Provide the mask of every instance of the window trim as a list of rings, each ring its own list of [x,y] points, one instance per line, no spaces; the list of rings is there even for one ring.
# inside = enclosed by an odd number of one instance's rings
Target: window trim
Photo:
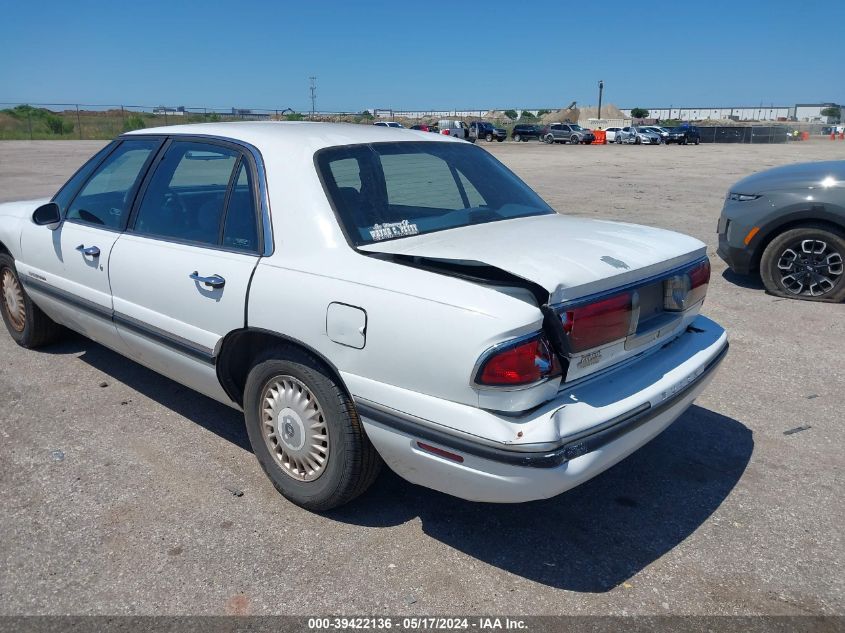
[[[104,225],[99,225],[74,218],[68,218],[67,213],[82,191],[97,174],[102,166],[125,142],[134,139],[120,137],[114,141],[115,147],[105,156],[100,161],[97,166],[75,193],[68,205],[68,209],[62,212],[62,224],[66,222],[72,224],[115,233],[124,233],[126,228],[139,194],[152,166],[160,154],[165,138],[159,135],[145,136],[142,140],[156,140],[160,143],[152,150],[139,171],[140,179],[136,179],[127,212],[118,227],[111,227]]]
[[[213,137],[199,137],[191,135],[173,135],[168,137],[157,155],[156,164],[149,169],[134,201],[125,231],[128,235],[151,240],[250,256],[260,257],[265,255],[262,251],[262,245],[266,246],[259,214],[256,194],[255,165],[249,161],[248,153],[239,144],[228,139]],[[229,178],[224,196],[224,206],[218,231],[218,243],[212,244],[163,235],[138,232],[135,227],[142,203],[151,182],[168,149],[176,142],[196,143],[217,146],[236,152],[236,160]],[[257,243],[255,248],[250,250],[238,249],[223,246],[222,239],[232,188],[235,183],[234,178],[245,158],[248,166],[253,172],[252,198],[253,218],[256,228]]]

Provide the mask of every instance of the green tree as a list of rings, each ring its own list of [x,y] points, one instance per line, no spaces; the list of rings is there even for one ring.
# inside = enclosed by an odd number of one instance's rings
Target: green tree
[[[504,111],[504,115],[510,119],[513,120],[517,120],[519,117],[516,111],[512,109],[511,109]]]
[[[841,120],[841,106],[833,106],[824,108],[820,112],[821,116],[829,117],[835,119],[837,122]]]
[[[74,128],[74,125],[63,118],[54,114],[47,112],[43,118],[48,130],[53,134],[60,135],[64,135],[72,133]]]
[[[636,107],[631,110],[631,117],[633,118],[640,119],[649,117],[649,110],[642,108]]]
[[[144,128],[146,127],[146,123],[144,119],[140,114],[136,113],[131,113],[124,123],[123,128],[124,131],[130,131]]]

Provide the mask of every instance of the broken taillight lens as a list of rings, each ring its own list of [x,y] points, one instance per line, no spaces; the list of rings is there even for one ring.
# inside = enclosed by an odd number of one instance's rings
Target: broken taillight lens
[[[539,334],[529,339],[510,345],[506,345],[490,354],[484,361],[477,373],[476,382],[481,385],[494,386],[516,386],[532,384],[561,373],[561,366],[544,335]]]
[[[585,304],[565,309],[559,314],[568,352],[575,353],[591,349],[626,337],[629,331],[633,309],[633,293],[625,292]]]
[[[709,260],[706,259],[681,273],[672,276],[664,281],[664,309],[673,312],[685,311],[705,298],[710,278],[711,268]]]

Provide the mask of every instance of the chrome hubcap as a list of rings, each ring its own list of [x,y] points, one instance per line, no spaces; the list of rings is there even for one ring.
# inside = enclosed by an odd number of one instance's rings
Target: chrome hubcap
[[[2,292],[7,314],[12,327],[17,331],[24,331],[26,320],[25,303],[22,289],[17,279],[10,269],[5,269],[2,275]]]
[[[329,435],[322,407],[312,392],[299,380],[293,376],[285,375],[274,378],[266,385],[262,397],[263,436],[267,447],[283,471],[295,480],[307,482],[315,480],[323,474],[329,455]]]
[[[816,239],[808,239],[794,245],[783,252],[777,262],[777,267],[780,272],[782,286],[788,292],[795,295],[816,296],[821,296],[833,290],[845,270],[842,254],[831,248],[827,242]]]

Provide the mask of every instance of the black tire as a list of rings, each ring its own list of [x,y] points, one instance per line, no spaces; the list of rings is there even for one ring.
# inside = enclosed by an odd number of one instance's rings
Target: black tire
[[[493,140],[493,134],[488,132],[485,138],[487,142],[492,142]]]
[[[807,225],[788,230],[774,238],[768,245],[763,253],[760,263],[761,278],[767,291],[775,296],[812,301],[835,303],[845,301],[845,271],[842,266],[845,261],[845,233],[831,227],[822,225]],[[816,253],[822,243],[825,247],[824,252]],[[812,270],[806,269],[807,264]]]
[[[681,145],[687,145],[687,140],[688,139],[684,138],[678,143]]]
[[[496,140],[499,142],[503,142],[505,139],[502,137],[498,137]]]
[[[575,135],[574,135],[570,137],[570,144],[575,145],[579,144],[580,142],[579,138]]]
[[[516,134],[512,137],[515,142],[519,142],[523,139],[522,138],[520,134]]]
[[[37,306],[32,302],[21,283],[12,257],[3,251],[0,255],[0,311],[9,334],[16,343],[24,348],[33,349],[46,345],[55,341],[63,334],[64,328],[53,321]],[[15,310],[14,318],[5,295],[7,281],[16,297],[16,305],[20,306],[21,310]]]
[[[699,145],[700,141],[699,137],[698,139],[697,137],[694,142],[694,145]]]
[[[554,136],[551,134],[547,134],[543,139],[546,144],[554,144],[555,142]]]
[[[244,396],[244,406],[246,426],[252,448],[262,468],[280,493],[295,504],[312,511],[326,511],[349,502],[364,492],[375,480],[380,470],[382,461],[366,434],[353,402],[342,386],[337,383],[323,363],[311,354],[293,346],[283,346],[267,351],[257,359],[248,376]],[[313,395],[319,404],[328,437],[329,450],[323,472],[313,481],[301,481],[285,472],[279,459],[272,454],[264,437],[263,408],[263,395],[271,382],[283,376],[293,377],[302,383]]]
[[[634,144],[638,145],[642,144],[642,141],[640,137],[638,135],[635,139],[635,140]]]

